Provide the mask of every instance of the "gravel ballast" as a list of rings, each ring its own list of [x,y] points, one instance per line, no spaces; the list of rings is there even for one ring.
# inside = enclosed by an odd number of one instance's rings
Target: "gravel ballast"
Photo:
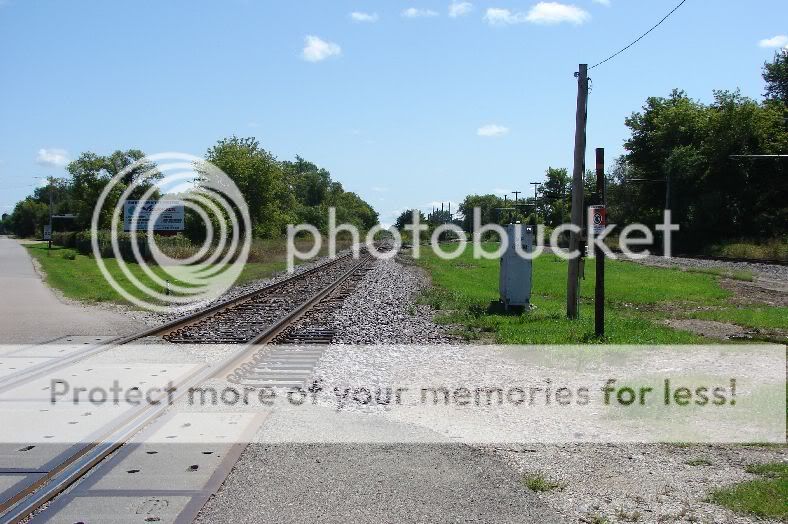
[[[405,266],[394,260],[378,260],[374,266],[359,283],[352,294],[344,301],[340,309],[335,312],[333,322],[336,332],[334,343],[341,344],[416,344],[457,342],[448,332],[448,328],[433,323],[433,312],[429,306],[416,304],[416,299],[421,292],[430,285],[428,279],[421,269],[409,266]]]

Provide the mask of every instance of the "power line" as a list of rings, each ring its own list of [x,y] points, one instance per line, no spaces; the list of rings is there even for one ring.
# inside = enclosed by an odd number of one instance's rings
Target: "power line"
[[[632,42],[617,52],[600,62],[590,67],[589,69],[592,69],[607,62],[625,51],[634,45],[663,23],[668,18],[688,0],[683,0],[677,5],[666,15],[656,24]]]

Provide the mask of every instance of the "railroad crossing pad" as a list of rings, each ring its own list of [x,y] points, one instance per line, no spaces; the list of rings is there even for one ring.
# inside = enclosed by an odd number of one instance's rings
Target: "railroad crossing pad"
[[[205,502],[221,485],[248,442],[263,422],[265,415],[250,413],[190,413],[170,413],[139,434],[116,455],[45,511],[37,515],[33,522],[161,522],[191,522]]]

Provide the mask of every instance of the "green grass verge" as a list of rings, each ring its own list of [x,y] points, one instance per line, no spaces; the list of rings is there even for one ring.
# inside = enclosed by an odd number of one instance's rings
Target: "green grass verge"
[[[585,279],[581,284],[580,320],[567,321],[565,313],[567,262],[553,255],[543,255],[534,261],[532,302],[537,309],[522,315],[488,313],[489,302],[498,298],[499,260],[474,259],[470,249],[454,260],[441,260],[428,248],[423,248],[418,263],[431,273],[434,287],[422,297],[422,301],[444,312],[439,321],[462,326],[461,334],[469,338],[492,338],[496,343],[534,344],[599,342],[645,344],[685,344],[700,343],[707,340],[688,332],[675,330],[661,324],[666,312],[683,308],[690,309],[699,305],[723,307],[730,293],[719,286],[716,275],[645,266],[625,261],[608,260],[606,264],[606,337],[602,340],[595,339],[593,321],[593,304],[595,273],[593,260],[585,264]]]
[[[45,274],[46,283],[59,291],[68,298],[88,302],[104,302],[127,303],[123,297],[109,285],[100,271],[94,258],[79,254],[75,250],[54,246],[49,251],[45,242],[25,245],[29,252],[40,264]],[[285,269],[285,261],[279,261],[247,263],[238,280],[238,284],[267,277]],[[105,259],[107,269],[116,281],[133,296],[141,299],[146,298],[142,292],[134,286],[120,268],[116,259]],[[149,277],[137,263],[128,263],[127,266],[132,274],[147,286],[161,292],[165,291]],[[152,272],[162,278],[166,277],[164,268],[152,265]],[[186,285],[175,280],[173,284]]]
[[[788,307],[771,307],[765,306],[761,307],[724,308],[719,310],[709,311],[704,311],[692,313],[692,318],[711,320],[733,323],[744,327],[755,328],[778,329],[788,330]]]
[[[741,513],[745,513],[767,518],[774,518],[784,521],[788,520],[788,471],[788,463],[773,463],[769,464],[747,466],[747,472],[763,476],[762,478],[738,484],[731,487],[713,492],[709,498],[713,502],[724,506]]]

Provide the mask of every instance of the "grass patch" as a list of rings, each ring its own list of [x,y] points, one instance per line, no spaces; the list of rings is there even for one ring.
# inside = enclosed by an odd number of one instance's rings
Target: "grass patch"
[[[556,489],[564,489],[565,484],[548,480],[544,475],[540,473],[528,474],[523,477],[522,481],[528,489],[537,492],[547,492]]]
[[[701,343],[707,340],[691,333],[672,329],[662,324],[663,312],[685,308],[690,309],[699,305],[723,307],[731,294],[719,286],[716,275],[686,272],[676,269],[655,268],[624,261],[610,260],[606,262],[606,337],[602,340],[595,339],[593,326],[594,264],[590,261],[585,264],[585,279],[581,283],[581,304],[579,321],[568,321],[565,314],[567,262],[553,255],[544,255],[534,260],[532,302],[536,309],[522,315],[488,314],[489,301],[498,299],[499,260],[475,260],[470,249],[454,260],[441,260],[424,245],[418,263],[430,272],[434,286],[420,300],[445,313],[440,318],[440,322],[459,325],[461,333],[468,339],[487,338],[503,344],[563,344],[595,342],[645,344],[684,344]]]
[[[746,472],[763,476],[769,478],[773,478],[788,477],[788,464],[782,463],[767,463],[765,464],[756,464],[748,465],[745,469]]]
[[[626,511],[622,508],[617,510],[616,515],[619,521],[628,522],[637,522],[641,519],[642,515],[639,511]]]
[[[39,263],[44,272],[47,284],[63,293],[68,298],[88,302],[101,302],[128,303],[125,299],[109,285],[101,273],[95,259],[78,253],[72,249],[54,246],[48,251],[46,242],[25,245],[29,252]],[[239,284],[268,277],[275,273],[285,270],[286,266],[283,251],[276,250],[282,256],[263,261],[246,263],[237,282]],[[143,292],[135,287],[119,267],[117,259],[105,259],[106,268],[116,281],[133,296],[141,299],[146,298]],[[155,284],[152,278],[145,273],[140,265],[135,263],[127,263],[130,273],[145,285],[160,292],[165,292],[161,285]],[[150,265],[152,272],[161,278],[167,278],[164,268],[154,265]],[[172,284],[188,285],[176,280],[171,280]]]
[[[712,462],[706,459],[702,458],[696,458],[698,459],[693,459],[685,461],[684,464],[694,467],[705,466],[711,466]]]
[[[733,308],[724,308],[719,310],[695,312],[691,314],[692,318],[732,323],[745,327],[763,329],[779,329],[788,330],[788,307],[774,307],[765,306],[761,307]]]
[[[748,270],[731,270],[724,268],[714,267],[716,268],[685,268],[684,271],[695,273],[711,274],[720,277],[736,280],[752,282],[754,279],[754,274]]]
[[[747,467],[747,472],[760,475],[764,478],[738,484],[729,488],[718,490],[711,494],[710,501],[722,505],[737,512],[755,515],[761,517],[784,520],[788,519],[788,469],[788,464],[782,463],[773,463],[769,464],[753,465]]]

